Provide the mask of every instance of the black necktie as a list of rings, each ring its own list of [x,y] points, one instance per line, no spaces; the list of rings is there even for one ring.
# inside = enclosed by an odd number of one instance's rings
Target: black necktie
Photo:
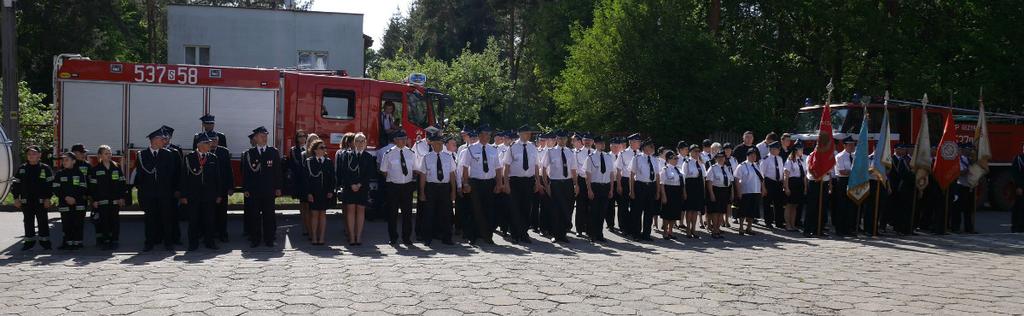
[[[487,155],[486,150],[487,145],[482,145],[481,147],[483,164],[482,169],[483,167],[483,172],[487,173],[489,170]]]
[[[436,159],[437,179],[439,181],[443,181],[443,168],[439,152],[437,153],[436,154]]]
[[[720,164],[720,169],[722,173],[723,177],[723,187],[724,187],[728,186],[729,178],[728,179],[728,174],[726,171],[725,166],[721,166]]]
[[[805,171],[802,165],[802,163],[800,159],[798,159],[796,160],[800,173],[800,178],[804,178],[805,176]]]
[[[698,178],[704,177],[703,176],[703,169],[697,160],[694,160],[694,164],[698,170]]]
[[[403,150],[399,148],[401,169],[402,169],[403,176],[407,176],[408,174],[408,170]]]
[[[606,173],[606,165],[603,155],[599,155],[599,158],[601,162],[600,166],[600,170],[602,174]]]
[[[755,167],[754,168],[752,164],[748,164],[748,168],[752,169],[759,179],[763,181],[763,177],[759,171]]]
[[[777,156],[775,156],[773,160],[773,164],[775,175],[775,180],[781,180],[780,175],[779,167],[778,163],[779,161],[779,157]]]
[[[648,156],[649,172],[649,178],[652,182],[655,178],[653,164],[651,158],[651,156]]]
[[[527,148],[526,143],[522,143],[522,168],[525,172],[529,169],[528,158]]]
[[[568,175],[567,161],[565,153],[564,148],[560,148],[561,157],[562,165],[563,176],[567,178],[569,174]]]

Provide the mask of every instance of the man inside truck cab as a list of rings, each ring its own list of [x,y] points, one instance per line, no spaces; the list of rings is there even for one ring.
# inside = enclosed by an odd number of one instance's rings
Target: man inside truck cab
[[[380,118],[381,138],[379,144],[386,144],[391,140],[388,136],[400,130],[400,124],[397,120],[394,114],[396,109],[397,104],[392,101],[386,101],[383,105]]]
[[[214,132],[217,136],[217,146],[223,147],[227,147],[226,142],[226,136],[222,133],[215,131],[215,116],[211,115],[208,113],[199,118],[202,123],[203,131],[195,134],[193,138],[193,144],[191,148],[194,150],[199,142],[199,140],[204,134]]]

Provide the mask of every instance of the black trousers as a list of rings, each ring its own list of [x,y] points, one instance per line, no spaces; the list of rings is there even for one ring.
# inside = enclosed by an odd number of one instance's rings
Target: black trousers
[[[168,247],[172,246],[176,240],[172,231],[178,229],[178,219],[175,213],[176,207],[176,203],[173,198],[145,198],[140,200],[140,205],[144,208],[145,246],[152,246],[161,243]]]
[[[544,216],[547,221],[546,233],[552,238],[561,239],[565,238],[570,219],[574,197],[572,180],[550,180],[550,186],[549,207],[546,208],[546,212]]]
[[[385,206],[388,222],[388,232],[390,240],[395,241],[399,238],[397,227],[400,218],[402,227],[401,236],[403,241],[411,241],[411,236],[413,220],[412,208],[413,208],[412,194],[415,187],[414,183],[397,184],[388,182],[385,186]]]
[[[578,235],[589,231],[588,227],[590,223],[591,216],[590,201],[586,191],[582,185],[575,196],[575,215],[574,217],[575,229]],[[578,183],[583,184],[586,180],[582,177],[577,177]],[[596,213],[600,214],[602,213],[598,212]]]
[[[219,226],[215,226],[216,222],[218,204],[213,196],[208,198],[198,198],[190,199],[185,207],[188,211],[188,242],[189,246],[193,247],[199,244],[200,239],[203,239],[206,245],[213,245],[218,231]]]
[[[823,227],[826,223],[825,215],[827,214],[826,209],[829,204],[830,196],[827,191],[829,182],[810,180],[807,183],[807,193],[805,201],[806,206],[806,210],[803,222],[803,231],[805,235],[819,235],[824,233]]]
[[[37,199],[33,204],[33,202],[23,203],[21,210],[23,215],[24,233],[25,240],[34,240],[37,235],[37,226],[38,228],[38,239],[42,241],[49,240],[50,231],[48,223],[47,211]]]
[[[249,224],[249,240],[254,243],[262,242],[269,243],[276,241],[276,233],[277,227],[274,201],[275,197],[273,193],[268,194],[250,194],[250,205],[252,209],[247,220]]]
[[[222,238],[228,238],[227,227],[227,213],[228,195],[221,195],[221,203],[216,203],[215,208],[214,228],[215,236]]]
[[[119,240],[120,226],[120,220],[119,215],[120,207],[112,204],[102,205],[92,210],[97,213],[96,233],[98,242],[116,242]],[[110,203],[114,203],[112,200]]]
[[[544,197],[542,193],[531,193],[532,198],[531,201],[531,207],[528,213],[526,225],[527,226],[538,231],[540,230],[541,224],[540,216],[541,216],[542,201]]]
[[[511,212],[512,212],[510,203],[511,195],[503,192],[494,194],[494,202],[495,208],[493,211],[493,225],[503,233],[507,234],[511,232]]]
[[[615,201],[616,199],[616,215],[618,222],[617,228],[625,234],[626,232],[626,227],[631,227],[629,221],[629,213],[631,205],[629,182],[629,177],[622,177],[620,180],[620,184],[622,188],[622,194],[616,192]]]
[[[974,216],[976,199],[974,189],[967,186],[956,184],[952,184],[951,189],[955,187],[957,190],[957,199],[954,207],[950,209],[951,216],[950,221],[953,231],[961,231],[961,222],[963,225],[963,232],[974,232],[975,230]]]
[[[902,234],[911,234],[914,229],[913,224],[914,220],[912,217],[916,211],[914,211],[916,195],[916,190],[913,183],[904,183],[901,188],[898,188],[890,198],[892,207],[889,211],[890,216],[895,230]]]
[[[880,220],[885,213],[887,200],[885,197],[886,192],[879,187],[880,183],[876,180],[869,180],[869,194],[862,204],[860,210],[861,218],[859,220],[864,233],[870,236],[877,236],[884,228],[885,223]]]
[[[249,227],[250,223],[250,217],[252,216],[253,212],[252,202],[252,198],[246,196],[243,200],[243,235],[248,236],[251,232],[251,228]]]
[[[471,221],[465,223],[466,226],[474,226],[475,230],[473,238],[469,238],[471,241],[478,238],[491,241],[494,229],[495,197],[494,189],[496,185],[496,179],[470,179],[472,211],[471,216]]]
[[[457,229],[462,231],[463,239],[470,240],[476,236],[474,225],[466,223],[472,223],[472,200],[470,194],[457,193],[455,209],[455,222],[453,226]]]
[[[587,235],[593,239],[603,239],[604,223],[603,223],[606,219],[606,211],[610,201],[608,193],[611,185],[606,183],[590,183],[591,190],[594,194],[594,198],[588,202],[591,209],[587,223]]]
[[[851,235],[856,233],[856,220],[858,208],[854,202],[847,194],[849,177],[839,177],[833,190],[834,207],[832,211],[832,223],[837,234],[842,235]]]
[[[649,238],[653,219],[658,210],[655,207],[656,187],[655,183],[646,183],[637,181],[634,183],[635,195],[635,199],[631,201],[629,222],[630,226],[629,234],[635,238]]]
[[[421,203],[423,207],[417,211],[416,217],[418,222],[428,223],[421,226],[417,226],[417,230],[422,238],[426,241],[437,239],[444,241],[450,241],[452,233],[452,206],[451,195],[452,191],[450,183],[427,183],[425,188],[426,196],[426,200]]]
[[[1024,232],[1024,196],[1018,194],[1016,197],[1015,203],[1011,211],[1011,232],[1015,233],[1019,233]]]
[[[71,210],[60,212],[61,222],[62,222],[63,242],[66,243],[69,241],[82,241],[84,232],[84,228],[85,210],[74,210],[74,206],[70,206]]]
[[[510,177],[509,181],[510,187],[510,206],[508,216],[510,228],[510,234],[513,239],[524,239],[528,238],[529,221],[535,202],[535,194],[534,189],[535,179],[532,177]]]
[[[771,226],[773,225],[781,227],[785,226],[784,215],[784,210],[786,196],[784,190],[782,182],[765,178],[764,180],[767,193],[765,200],[762,207],[762,217],[766,226]]]

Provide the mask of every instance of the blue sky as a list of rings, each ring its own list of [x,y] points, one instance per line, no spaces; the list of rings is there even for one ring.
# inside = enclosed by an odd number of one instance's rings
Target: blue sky
[[[388,21],[397,10],[401,10],[403,15],[407,15],[411,4],[414,0],[315,0],[312,10],[317,11],[354,13],[360,13],[364,15],[364,20],[363,33],[371,36],[374,40],[374,49],[379,49],[381,44],[381,38],[387,26]]]

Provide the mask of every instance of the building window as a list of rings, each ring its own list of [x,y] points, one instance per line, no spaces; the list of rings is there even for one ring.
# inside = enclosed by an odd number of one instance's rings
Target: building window
[[[185,57],[184,64],[199,65],[210,65],[210,48],[207,46],[185,46]]]
[[[327,63],[328,53],[319,51],[298,51],[298,57],[297,68],[301,70],[327,70]]]
[[[322,117],[330,119],[347,120],[353,119],[355,115],[355,91],[324,89],[322,97]]]

